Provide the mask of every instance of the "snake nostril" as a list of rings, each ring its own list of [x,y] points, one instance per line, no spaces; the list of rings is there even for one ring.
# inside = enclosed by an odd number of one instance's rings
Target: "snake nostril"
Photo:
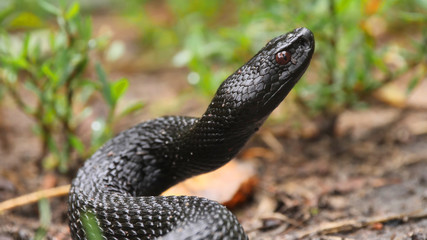
[[[306,48],[310,46],[309,42],[306,38],[302,37],[304,38],[300,38],[298,41],[298,45],[303,46],[301,47]]]
[[[297,42],[305,47],[312,47],[314,44],[314,37],[313,33],[309,30],[305,28],[301,28],[300,32],[301,36]]]

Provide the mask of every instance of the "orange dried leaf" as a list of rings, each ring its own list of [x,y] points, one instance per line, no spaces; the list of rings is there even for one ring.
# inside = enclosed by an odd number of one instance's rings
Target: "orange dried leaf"
[[[251,163],[236,161],[231,161],[220,169],[206,174],[203,174],[187,180],[169,189],[162,194],[163,196],[176,195],[193,195],[203,197],[217,201],[231,207],[245,201],[250,194],[252,193],[253,189],[257,182],[255,175],[256,175],[255,166]]]

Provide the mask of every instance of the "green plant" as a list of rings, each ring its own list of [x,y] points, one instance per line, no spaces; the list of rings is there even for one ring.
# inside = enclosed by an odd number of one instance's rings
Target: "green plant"
[[[66,172],[74,152],[78,158],[85,158],[94,150],[112,136],[112,128],[115,121],[120,117],[142,108],[142,104],[138,102],[119,114],[115,113],[117,103],[128,87],[128,81],[124,78],[114,82],[109,81],[100,63],[96,63],[96,71],[99,81],[94,81],[87,78],[84,73],[88,70],[89,52],[105,47],[108,41],[104,38],[92,38],[92,30],[91,19],[80,16],[80,6],[78,2],[58,7],[45,1],[38,1],[38,5],[43,11],[49,13],[57,19],[57,29],[38,31],[28,31],[23,34],[10,34],[3,30],[0,34],[0,81],[4,90],[14,101],[19,108],[35,120],[35,132],[39,135],[42,142],[42,158],[49,167],[57,167],[62,172]],[[95,121],[92,136],[92,141],[87,148],[76,132],[79,124],[91,114],[91,107],[88,100],[97,93],[101,93],[108,106],[108,115]],[[20,11],[13,6],[6,12],[10,15]]]
[[[52,218],[51,208],[50,207],[49,200],[45,198],[38,200],[39,215],[39,219],[40,225],[35,234],[34,239],[36,240],[40,240],[45,239],[45,237],[51,224]]]
[[[243,62],[248,59],[271,38],[300,26],[306,26],[314,32],[316,39],[316,50],[311,69],[317,75],[312,75],[310,79],[305,78],[296,88],[298,102],[303,110],[311,116],[321,115],[332,122],[328,125],[333,127],[336,116],[346,108],[365,106],[365,100],[373,92],[425,60],[427,53],[425,41],[426,35],[425,25],[427,21],[427,6],[425,1],[413,0],[403,2],[394,0],[388,1],[366,0],[362,1],[326,0],[310,2],[285,0],[277,1],[245,1],[239,0],[221,1],[171,0],[165,6],[156,2],[155,9],[162,9],[167,15],[167,20],[158,21],[157,15],[150,12],[153,7],[154,2],[148,0],[138,12],[138,20],[141,24],[143,43],[158,51],[168,59],[176,52],[172,59],[176,66],[187,66],[190,70],[188,81],[209,96],[216,90],[220,82],[239,66]],[[397,48],[397,56],[403,58],[404,64],[391,67],[386,57]],[[409,91],[426,72],[426,68],[421,66],[413,80],[408,86]],[[412,36],[403,42],[399,38],[401,31],[408,31],[405,35]],[[420,40],[414,41],[415,36]]]
[[[316,82],[305,82],[297,88],[300,105],[312,113],[321,114],[332,122],[324,129],[331,134],[337,115],[345,109],[365,105],[364,101],[371,93],[395,79],[401,74],[415,67],[426,55],[426,50],[416,46],[412,39],[408,38],[402,46],[395,45],[397,40],[394,35],[398,34],[392,30],[399,28],[390,16],[397,16],[407,24],[411,22],[402,18],[402,14],[409,10],[410,3],[418,5],[417,1],[409,1],[407,5],[401,7],[397,1],[352,1],[328,0],[315,17],[318,21],[313,27],[314,32],[317,33],[317,50],[316,61],[318,65]],[[396,65],[386,59],[393,46],[398,48],[397,58],[402,56],[404,63]],[[418,74],[408,86],[408,90],[412,89],[423,74]],[[415,26],[410,35],[414,36],[420,33],[422,28]],[[407,55],[415,49],[421,50],[411,58]],[[419,24],[425,23],[427,19],[425,16],[416,20]],[[380,38],[387,34],[391,37],[389,41],[384,42]],[[427,5],[422,8],[427,12]],[[420,41],[425,41],[425,34]],[[424,73],[427,69],[424,66]]]
[[[90,240],[102,240],[103,236],[98,222],[95,216],[96,216],[93,212],[89,211],[86,211],[81,213],[80,219],[87,235],[87,239]]]

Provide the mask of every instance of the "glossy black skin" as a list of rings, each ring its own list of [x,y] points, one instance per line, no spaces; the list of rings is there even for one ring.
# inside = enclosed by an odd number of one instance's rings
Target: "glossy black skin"
[[[287,95],[303,74],[310,62],[314,49],[314,36],[308,29],[300,28],[287,34],[274,38],[250,60],[222,83],[208,108],[201,118],[170,116],[147,121],[122,132],[108,142],[91,157],[78,172],[72,183],[69,198],[69,216],[72,239],[86,239],[97,231],[90,230],[93,225],[83,226],[82,222],[92,219],[100,228],[104,239],[153,239],[161,236],[161,239],[248,239],[242,228],[231,212],[216,202],[203,198],[183,196],[163,197],[156,196],[171,186],[189,177],[214,170],[225,164],[236,155],[252,134],[256,132],[266,118]],[[284,51],[291,53],[291,61],[283,65],[277,63],[276,54]]]

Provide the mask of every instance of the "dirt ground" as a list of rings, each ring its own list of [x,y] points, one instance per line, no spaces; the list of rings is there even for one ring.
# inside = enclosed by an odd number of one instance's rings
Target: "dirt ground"
[[[335,137],[316,135],[303,138],[292,126],[292,118],[282,123],[268,122],[237,157],[237,161],[249,162],[256,167],[258,182],[252,197],[234,210],[251,239],[427,239],[427,110],[423,107],[398,109],[380,104],[376,104],[365,110],[345,112],[339,117]],[[72,173],[67,176],[40,171],[34,160],[39,152],[39,142],[31,131],[32,121],[20,112],[7,100],[1,109],[2,120],[3,146],[0,152],[1,163],[0,176],[0,201],[38,190],[49,184],[56,186],[70,183]],[[174,114],[200,115],[206,105],[204,101],[189,97],[181,99],[179,93],[188,89],[183,69],[142,74],[136,74],[130,77],[132,86],[124,101],[134,101],[142,96],[147,105],[144,113],[128,118],[120,124],[119,129],[123,129],[153,115]],[[31,204],[0,214],[0,239],[31,239],[39,225],[37,204]],[[69,234],[66,219],[66,197],[50,199],[53,220],[48,233],[49,239],[69,239]],[[173,104],[166,104],[170,99],[177,99],[183,107],[178,111]],[[153,92],[165,92],[162,97]],[[260,153],[253,155],[254,150]]]
[[[391,239],[409,239],[414,240],[427,239],[427,108],[425,96],[427,89],[427,80],[423,80],[410,104],[401,109],[375,102],[367,109],[343,112],[339,117],[334,136],[316,134],[316,122],[304,122],[304,127],[295,127],[295,119],[278,120],[286,107],[286,100],[272,118],[247,145],[238,156],[236,161],[246,162],[255,167],[258,183],[253,190],[253,195],[233,210],[251,239]],[[64,175],[43,171],[34,163],[40,152],[40,144],[32,131],[32,120],[17,110],[10,99],[6,99],[0,108],[0,202],[9,199],[44,188],[69,184],[75,172]],[[122,130],[146,119],[167,114],[180,114],[199,117],[209,102],[190,92],[191,88],[186,81],[187,70],[167,69],[143,72],[128,66],[129,59],[125,59],[119,67],[126,66],[125,73],[111,71],[113,75],[129,77],[131,86],[120,107],[137,100],[142,100],[147,104],[142,112],[121,121],[116,130]],[[0,214],[0,240],[19,239],[31,239],[39,226],[38,204],[30,204]],[[70,239],[66,216],[66,196],[51,199],[52,221],[47,235],[49,239]],[[94,19],[95,25],[104,19]],[[128,43],[133,40],[123,39]]]

